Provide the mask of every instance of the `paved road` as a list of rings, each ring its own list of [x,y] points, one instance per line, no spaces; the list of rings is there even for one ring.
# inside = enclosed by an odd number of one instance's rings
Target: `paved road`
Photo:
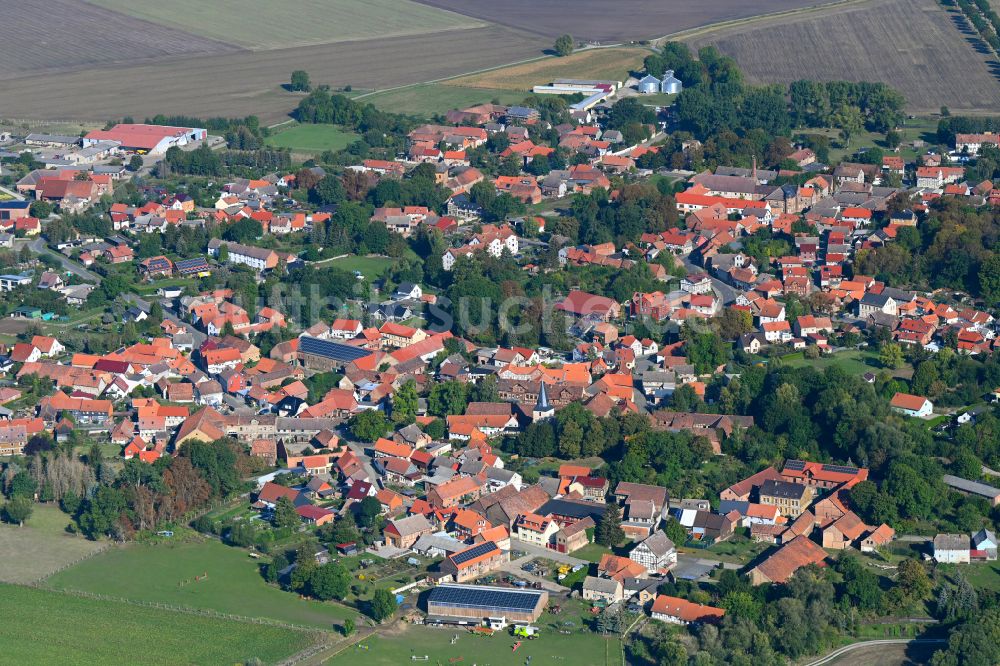
[[[938,644],[946,643],[947,639],[882,639],[856,643],[840,648],[821,658],[803,665],[806,666],[822,666],[832,662],[843,655],[862,648],[881,645]]]
[[[48,248],[43,238],[39,236],[29,241],[20,239],[16,242],[20,245],[27,245],[31,251],[37,254],[47,254],[59,260],[65,270],[83,279],[100,285],[101,279],[99,275],[87,269],[80,264],[71,260],[65,256]]]
[[[709,274],[713,289],[724,304],[732,303],[740,293],[737,289],[717,278]],[[689,273],[703,271],[707,272],[704,267],[698,266],[691,261],[690,256],[683,256],[682,263]]]
[[[371,458],[365,452],[365,444],[359,442],[347,440],[347,445],[353,453],[357,456],[369,478],[374,482],[381,477],[379,476],[371,465]],[[345,434],[342,430],[339,434],[342,438],[346,440]]]

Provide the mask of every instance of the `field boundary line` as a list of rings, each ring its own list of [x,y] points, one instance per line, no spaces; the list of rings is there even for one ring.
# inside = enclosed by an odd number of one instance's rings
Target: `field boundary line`
[[[75,560],[58,568],[55,570],[30,582],[31,585],[39,585],[50,578],[95,556],[104,553],[115,545],[109,542],[102,547]]]
[[[807,663],[802,666],[822,666],[843,655],[864,647],[884,645],[934,644],[948,643],[947,639],[919,639],[884,639],[865,641],[855,643],[839,648],[816,660]]]
[[[544,60],[557,60],[560,56],[548,55],[541,55],[496,66],[492,66],[458,74],[425,81],[418,82],[376,90],[356,96],[352,99],[358,100],[383,93],[394,92],[424,85],[431,85],[462,78],[468,76],[472,76]],[[617,48],[632,48],[654,52],[650,47],[622,42],[612,44],[587,46],[576,50],[572,54],[583,53],[590,51]],[[870,1],[868,0],[844,0],[848,1]]]
[[[877,0],[839,0],[835,2],[827,3],[763,14],[737,19],[728,20],[667,34],[653,40],[649,40],[652,45],[667,41],[685,40],[723,29],[788,17],[822,12],[854,5],[873,3]]]

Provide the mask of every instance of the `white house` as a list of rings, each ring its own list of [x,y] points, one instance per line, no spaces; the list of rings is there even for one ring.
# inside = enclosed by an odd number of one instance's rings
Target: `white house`
[[[933,556],[936,561],[940,563],[970,563],[970,537],[960,534],[937,534],[933,541]]]
[[[927,418],[933,413],[933,403],[924,397],[898,392],[893,397],[890,403],[891,408],[898,412],[910,417]]]
[[[630,559],[642,565],[651,573],[663,573],[677,563],[677,552],[674,544],[661,529],[654,533],[636,546],[629,554]]]

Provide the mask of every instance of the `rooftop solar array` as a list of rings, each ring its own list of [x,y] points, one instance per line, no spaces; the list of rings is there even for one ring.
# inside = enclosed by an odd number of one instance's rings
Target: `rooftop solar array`
[[[801,471],[805,469],[805,462],[800,460],[790,460],[785,462],[785,469],[793,471]]]
[[[527,590],[519,590],[481,586],[449,585],[440,585],[432,590],[429,599],[429,603],[461,608],[480,608],[492,610],[504,610],[514,612],[525,612],[532,611],[536,606],[543,591]]]
[[[178,261],[174,264],[177,271],[181,273],[191,273],[204,271],[210,269],[206,259],[202,257],[196,257],[198,258],[187,259]]]
[[[450,556],[455,565],[459,565],[499,549],[493,541],[487,541]]]
[[[338,361],[349,362],[371,355],[371,351],[363,348],[308,336],[300,337],[299,349],[300,353],[312,354]]]
[[[822,466],[823,470],[828,472],[848,474],[855,474],[858,472],[858,468],[846,466],[827,464]]]

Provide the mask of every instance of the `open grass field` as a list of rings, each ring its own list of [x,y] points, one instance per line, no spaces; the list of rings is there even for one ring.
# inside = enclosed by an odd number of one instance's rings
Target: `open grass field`
[[[975,52],[966,35],[961,33],[949,14],[934,0],[873,0],[834,7],[830,9],[760,21],[751,25],[726,27],[715,31],[707,30],[690,40],[692,48],[714,43],[722,53],[735,57],[751,82],[788,82],[803,78],[826,80],[883,81],[897,88],[906,96],[910,113],[935,112],[944,104],[954,112],[993,111],[1000,103],[1000,85],[995,72],[980,53]]]
[[[258,573],[258,562],[248,557],[245,550],[228,547],[213,539],[196,542],[154,545],[136,544],[107,551],[50,578],[45,584],[54,589],[80,590],[133,600],[162,602],[174,605],[277,620],[298,625],[313,626],[329,630],[345,618],[357,614],[338,605],[300,599],[297,595],[267,585]],[[206,573],[207,578],[197,583],[193,579]]]
[[[504,89],[530,91],[533,86],[546,84],[557,78],[606,79],[621,81],[627,79],[630,71],[641,69],[643,59],[651,52],[642,48],[609,48],[581,51],[565,58],[551,57],[531,62],[462,77],[443,82],[448,85],[476,88]]]
[[[845,350],[828,355],[822,355],[816,359],[808,359],[800,352],[787,355],[781,358],[782,364],[789,367],[811,367],[821,371],[830,366],[839,366],[849,373],[859,375],[868,372],[878,373],[883,370],[878,361],[878,355],[876,351]]]
[[[5,585],[0,585],[0,613],[5,619],[0,625],[1,661],[13,664],[86,664],[109,663],[150,664],[209,664],[240,663],[254,657],[268,663],[274,663],[307,647],[316,638],[309,633],[78,597],[44,590]]]
[[[86,75],[65,73],[39,74],[4,81],[0,103],[0,118],[33,118],[39,120],[100,120],[130,115],[140,119],[160,113],[204,117],[255,114],[268,124],[286,119],[302,96],[282,90],[293,70],[306,67],[315,83],[381,89],[444,78],[540,55],[550,45],[543,39],[497,26],[484,28],[455,30],[429,34],[274,50],[232,53],[87,70]]]
[[[459,86],[448,83],[435,83],[415,85],[361,97],[361,101],[370,103],[380,109],[387,111],[428,117],[437,113],[444,113],[452,109],[476,105],[496,99],[502,104],[517,104],[525,98],[525,92],[506,89],[497,89]]]
[[[866,646],[846,653],[829,662],[824,666],[919,666],[930,663],[930,659],[935,651],[945,646],[944,645],[924,644],[905,645],[901,644],[880,645]]]
[[[822,0],[718,0],[714,2],[692,2],[685,0],[617,0],[611,5],[605,0],[508,0],[501,2],[490,0],[418,0],[424,4],[453,11],[502,25],[506,25],[553,38],[568,33],[581,40],[605,42],[654,39],[672,33],[713,23],[822,4]]]
[[[100,550],[107,544],[87,540],[81,536],[73,536],[64,531],[71,519],[54,506],[36,505],[32,515],[22,528],[0,523],[0,576],[0,581],[14,583],[33,582],[50,575],[63,567]]]
[[[335,266],[344,270],[351,271],[359,271],[367,278],[371,280],[376,278],[380,275],[394,263],[392,259],[387,257],[373,256],[356,256],[352,255],[325,262],[325,265]]]
[[[252,49],[268,49],[417,34],[434,31],[484,25],[480,20],[406,0],[299,0],[291,5],[260,0],[173,0],[169,2],[154,0],[92,0],[97,5],[156,24]]]
[[[611,666],[622,664],[621,644],[617,637],[606,639],[590,631],[580,631],[580,616],[554,615],[545,613],[537,623],[542,629],[540,638],[523,642],[515,654],[512,650],[515,641],[509,630],[498,632],[491,637],[474,636],[459,627],[441,628],[414,626],[405,626],[391,636],[373,637],[345,650],[326,663],[332,666],[349,666],[360,663],[366,666],[397,666],[411,663],[411,656],[429,657],[428,664],[478,664],[482,666],[501,666],[527,663],[529,656],[532,666],[549,665]],[[562,621],[573,621],[575,626],[568,635],[558,633]],[[457,633],[458,639],[454,646],[450,643]]]
[[[294,152],[307,153],[320,153],[327,150],[337,151],[345,148],[358,138],[358,134],[330,125],[308,124],[304,125],[294,124],[285,129],[283,128],[268,137],[266,143],[271,146],[290,149]]]
[[[19,0],[0,3],[0,79],[46,70],[77,69],[93,66],[192,55],[232,52],[236,48],[226,43],[185,33],[168,27],[155,25],[78,0]]]

